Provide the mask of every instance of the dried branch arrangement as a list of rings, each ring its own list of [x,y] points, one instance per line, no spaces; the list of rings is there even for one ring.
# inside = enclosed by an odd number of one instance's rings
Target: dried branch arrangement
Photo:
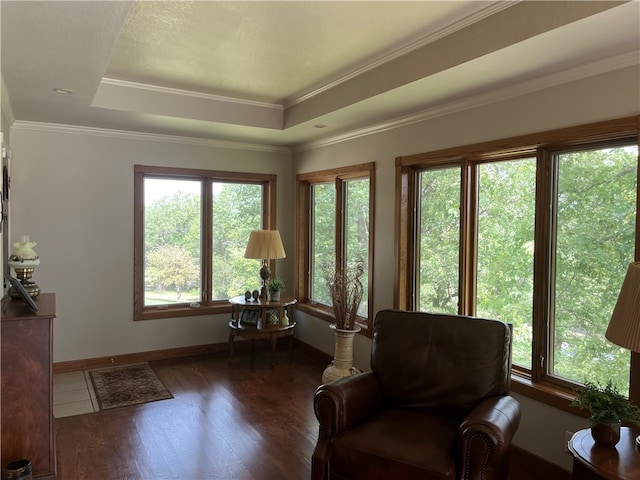
[[[327,282],[332,300],[333,311],[335,318],[336,329],[353,330],[355,326],[356,315],[363,296],[363,287],[361,279],[364,274],[364,269],[363,262],[360,260],[350,264],[330,269]]]

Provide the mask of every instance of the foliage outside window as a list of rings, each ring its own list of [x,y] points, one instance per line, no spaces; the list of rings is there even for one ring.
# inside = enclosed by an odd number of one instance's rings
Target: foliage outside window
[[[244,259],[244,252],[251,229],[273,228],[275,176],[144,166],[136,165],[135,170],[135,272],[134,319],[171,317],[209,313],[228,308],[228,298],[258,287],[257,273],[260,260]]]
[[[364,290],[356,322],[368,333],[371,325],[372,281],[373,258],[372,253],[373,238],[371,234],[373,227],[374,183],[375,163],[297,175],[298,193],[298,279],[297,294],[300,310],[333,322],[330,291],[327,281],[329,271],[361,261],[364,268],[364,274],[361,278]]]
[[[637,243],[638,139],[637,118],[620,120],[399,158],[396,165],[401,189],[397,206],[401,226],[397,308],[414,309],[498,318],[512,324],[514,373],[527,385],[546,385],[545,392],[560,391],[570,395],[576,385],[586,381],[606,383],[611,379],[621,391],[635,393],[640,385],[640,371],[632,370],[629,352],[605,340],[604,334],[628,265],[636,258]]]
[[[615,146],[556,153],[552,156],[556,169],[555,222],[556,238],[552,256],[555,266],[552,276],[552,292],[554,301],[553,328],[551,334],[549,368],[550,374],[578,382],[589,380],[605,384],[610,380],[623,392],[629,392],[629,352],[608,341],[604,335],[629,263],[633,261],[636,238],[636,199],[638,172],[638,144]]]

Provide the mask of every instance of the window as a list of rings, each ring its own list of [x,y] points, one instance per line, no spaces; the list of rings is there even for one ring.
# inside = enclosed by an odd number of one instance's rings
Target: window
[[[373,228],[374,182],[374,163],[344,168],[297,175],[298,193],[298,291],[299,309],[329,321],[333,319],[327,274],[334,267],[362,262],[364,269],[362,280],[364,291],[358,314],[357,322],[366,334],[370,332],[372,293],[373,239],[371,233]]]
[[[482,163],[477,166],[478,183],[477,233],[476,315],[488,318],[499,318],[511,323],[513,334],[512,355],[514,364],[531,369],[532,322],[533,314],[533,283],[536,159],[527,157],[506,161]]]
[[[542,386],[540,400],[567,395],[584,380],[606,382],[611,378],[621,391],[636,392],[640,383],[640,370],[633,369],[629,352],[605,340],[604,334],[628,265],[637,258],[638,129],[636,116],[631,118],[405,157],[397,159],[400,232],[397,308],[498,318],[513,325],[513,370],[522,385]]]
[[[460,240],[460,185],[461,171],[459,167],[437,168],[420,172],[419,177],[418,203],[419,210],[418,219],[419,223],[416,244],[418,248],[417,256],[418,262],[417,275],[416,304],[421,311],[435,311],[454,314],[458,311],[458,284]]]
[[[228,309],[228,298],[253,287],[257,288],[259,260],[245,259],[244,252],[251,230],[275,228],[274,213],[275,176],[145,166],[135,165],[135,273],[134,316],[136,320],[212,313],[217,310]]]
[[[605,385],[610,378],[623,391],[629,388],[629,352],[607,341],[604,335],[629,263],[634,260],[638,150],[637,145],[622,144],[593,149],[553,153],[552,162],[556,172],[552,185],[554,206],[552,263],[554,267],[551,273],[553,309],[550,315],[553,327],[550,333],[549,352],[549,374],[574,381],[595,380]]]

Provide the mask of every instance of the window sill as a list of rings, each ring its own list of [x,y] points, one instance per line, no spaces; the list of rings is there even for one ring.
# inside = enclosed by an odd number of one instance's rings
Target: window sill
[[[231,306],[226,302],[221,302],[221,303],[198,307],[194,308],[187,305],[183,305],[165,308],[146,308],[141,312],[134,312],[134,321],[184,317],[206,315],[226,314],[231,312]]]
[[[553,407],[571,414],[587,418],[588,412],[569,405],[576,396],[564,390],[549,382],[533,382],[527,377],[516,372],[512,372],[511,379],[511,391]]]

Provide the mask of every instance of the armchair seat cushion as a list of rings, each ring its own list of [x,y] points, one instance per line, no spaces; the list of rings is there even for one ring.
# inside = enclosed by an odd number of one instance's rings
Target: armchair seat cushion
[[[402,478],[443,480],[456,478],[455,451],[459,420],[425,413],[417,410],[402,408],[390,408],[379,411],[365,422],[341,433],[333,439],[330,466],[331,478],[355,479],[353,478],[379,479]]]

